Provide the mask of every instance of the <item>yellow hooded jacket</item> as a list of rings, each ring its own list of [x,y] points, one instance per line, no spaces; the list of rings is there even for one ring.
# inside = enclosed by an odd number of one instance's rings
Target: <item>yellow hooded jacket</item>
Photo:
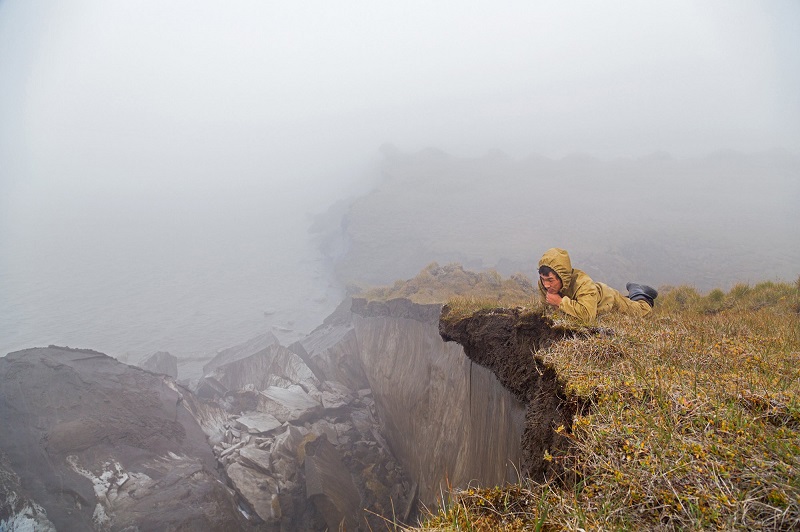
[[[594,324],[598,313],[609,312],[614,306],[614,290],[602,283],[596,283],[584,272],[578,269],[573,269],[567,251],[559,248],[551,248],[545,252],[539,262],[539,267],[545,265],[554,270],[561,280],[563,285],[559,293],[563,298],[558,308],[565,313],[575,317],[589,324]],[[542,299],[546,298],[546,291],[540,279],[538,283]]]

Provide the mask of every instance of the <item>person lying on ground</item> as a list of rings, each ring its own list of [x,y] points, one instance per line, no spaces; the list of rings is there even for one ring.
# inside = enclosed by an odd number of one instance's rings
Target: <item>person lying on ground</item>
[[[628,296],[624,297],[616,290],[603,283],[593,281],[585,272],[572,268],[568,251],[558,248],[551,248],[545,252],[539,262],[539,289],[544,302],[553,307],[588,324],[595,324],[597,315],[609,312],[619,312],[630,315],[643,317],[651,313],[658,292],[650,286],[633,283],[627,283]]]

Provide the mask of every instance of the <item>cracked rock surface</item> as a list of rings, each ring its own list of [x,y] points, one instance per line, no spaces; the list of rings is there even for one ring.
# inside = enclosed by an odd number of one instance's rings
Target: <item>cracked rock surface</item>
[[[252,527],[237,508],[236,497],[216,471],[216,461],[200,426],[188,410],[181,405],[181,392],[171,379],[123,364],[98,352],[52,347],[18,351],[0,359],[0,417],[3,421],[0,443],[7,478],[17,478],[19,482],[3,482],[0,500],[24,500],[59,530],[119,530],[132,526],[143,530],[188,527],[207,530],[246,530]],[[4,510],[1,528],[17,515]]]
[[[258,353],[217,367],[198,383],[203,397],[193,409],[200,419],[208,418],[205,408],[221,408],[225,413],[225,419],[217,418],[219,425],[208,430],[209,435],[223,435],[213,444],[213,449],[233,488],[241,498],[245,511],[267,529],[298,530],[336,529],[343,521],[349,530],[379,529],[386,523],[380,516],[392,517],[392,508],[413,506],[413,486],[380,434],[382,429],[374,410],[370,389],[353,389],[332,379],[321,369],[336,366],[325,355],[341,356],[343,352],[327,334],[338,340],[347,337],[341,330],[325,327],[314,335],[315,344],[302,357],[279,346],[271,346]],[[322,363],[312,371],[305,362],[313,357]],[[350,352],[347,356],[356,357],[357,353]]]

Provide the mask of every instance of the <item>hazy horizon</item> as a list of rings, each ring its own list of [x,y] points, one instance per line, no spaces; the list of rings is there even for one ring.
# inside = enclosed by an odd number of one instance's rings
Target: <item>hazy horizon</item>
[[[534,155],[557,159],[579,152],[606,160],[666,152],[682,160],[720,151],[800,153],[800,4],[792,1],[630,2],[508,2],[466,5],[460,2],[282,4],[248,1],[227,5],[209,2],[0,1],[0,320],[5,330],[41,331],[63,320],[69,330],[54,338],[76,338],[103,318],[104,336],[124,338],[140,318],[150,323],[140,334],[177,339],[186,324],[159,323],[173,313],[189,320],[195,310],[226,331],[247,320],[251,330],[262,326],[256,316],[287,296],[290,287],[302,294],[296,305],[336,294],[322,267],[301,240],[311,214],[322,212],[333,202],[368,190],[385,142],[412,153],[431,146],[459,157],[474,157],[499,150],[518,160]],[[243,316],[214,316],[215,311],[229,313],[241,301]],[[176,299],[193,308],[170,308]],[[147,313],[157,306],[160,318]]]

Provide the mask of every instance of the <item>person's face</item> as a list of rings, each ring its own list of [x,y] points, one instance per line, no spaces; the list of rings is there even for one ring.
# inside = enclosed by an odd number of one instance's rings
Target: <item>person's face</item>
[[[543,285],[547,292],[553,294],[557,294],[562,288],[563,284],[559,277],[552,272],[546,276],[540,274],[540,279]]]

